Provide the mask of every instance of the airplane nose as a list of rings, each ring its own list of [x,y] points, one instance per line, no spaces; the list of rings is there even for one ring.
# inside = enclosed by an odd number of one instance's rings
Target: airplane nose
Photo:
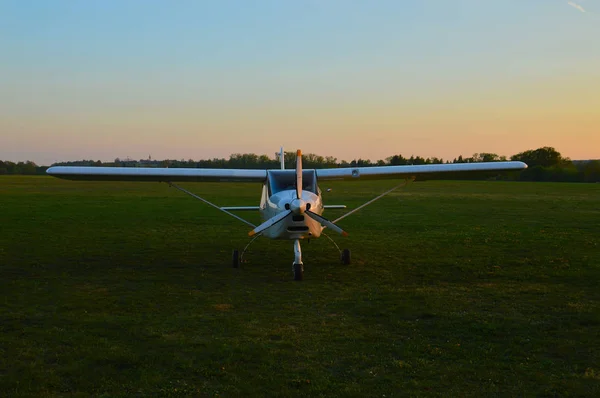
[[[306,209],[306,203],[304,200],[300,199],[294,199],[290,204],[290,209],[293,213],[294,214],[299,215],[304,213]]]

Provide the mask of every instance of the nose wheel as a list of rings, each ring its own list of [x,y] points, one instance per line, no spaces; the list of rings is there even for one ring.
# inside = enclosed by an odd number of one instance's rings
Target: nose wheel
[[[296,239],[294,242],[294,247],[295,259],[293,264],[293,268],[294,280],[297,281],[302,281],[303,279],[303,270],[304,272],[301,254],[300,240]]]
[[[302,281],[303,279],[303,264],[300,264],[294,263],[293,266],[294,280],[297,281]]]

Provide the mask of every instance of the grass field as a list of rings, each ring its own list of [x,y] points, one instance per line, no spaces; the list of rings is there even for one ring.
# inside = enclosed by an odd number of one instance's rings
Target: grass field
[[[372,396],[600,396],[600,184],[477,182],[417,182],[339,223],[351,236],[332,236],[341,246],[352,249],[353,265],[340,266],[336,250],[326,238],[304,243],[305,281],[292,281],[293,242],[258,240],[251,248],[241,269],[230,268],[231,250],[247,244],[247,226],[163,184],[70,182],[44,177],[0,177],[0,396]],[[190,189],[221,205],[257,205],[261,186],[254,184],[187,184]],[[325,203],[357,206],[393,185],[392,181],[326,184]],[[343,211],[328,211],[325,215],[333,219]],[[258,223],[257,214],[247,216]]]

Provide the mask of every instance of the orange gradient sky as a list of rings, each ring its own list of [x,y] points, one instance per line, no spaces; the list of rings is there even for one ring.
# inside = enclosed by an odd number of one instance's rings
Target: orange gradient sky
[[[4,2],[0,7],[0,21],[6,28],[0,38],[0,88],[0,160],[30,160],[47,165],[57,161],[84,159],[147,158],[202,159],[248,152],[273,156],[280,146],[350,160],[357,158],[376,160],[397,154],[451,159],[479,152],[492,152],[509,156],[524,150],[552,146],[571,159],[600,158],[600,44],[600,23],[591,0],[581,3],[586,13],[561,1],[463,2],[424,1],[418,4],[380,1],[370,5],[363,2],[258,2],[256,7],[240,10],[240,3],[228,1],[216,5],[150,2],[79,4],[57,1],[52,8],[43,2]]]

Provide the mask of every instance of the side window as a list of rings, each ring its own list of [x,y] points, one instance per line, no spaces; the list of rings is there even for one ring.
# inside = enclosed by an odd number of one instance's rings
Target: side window
[[[315,193],[316,193],[316,184],[315,171],[313,170],[303,171],[303,190],[309,191]]]
[[[269,192],[270,190],[269,195],[272,195],[284,190],[288,190],[295,189],[295,173],[292,171],[268,171]]]

